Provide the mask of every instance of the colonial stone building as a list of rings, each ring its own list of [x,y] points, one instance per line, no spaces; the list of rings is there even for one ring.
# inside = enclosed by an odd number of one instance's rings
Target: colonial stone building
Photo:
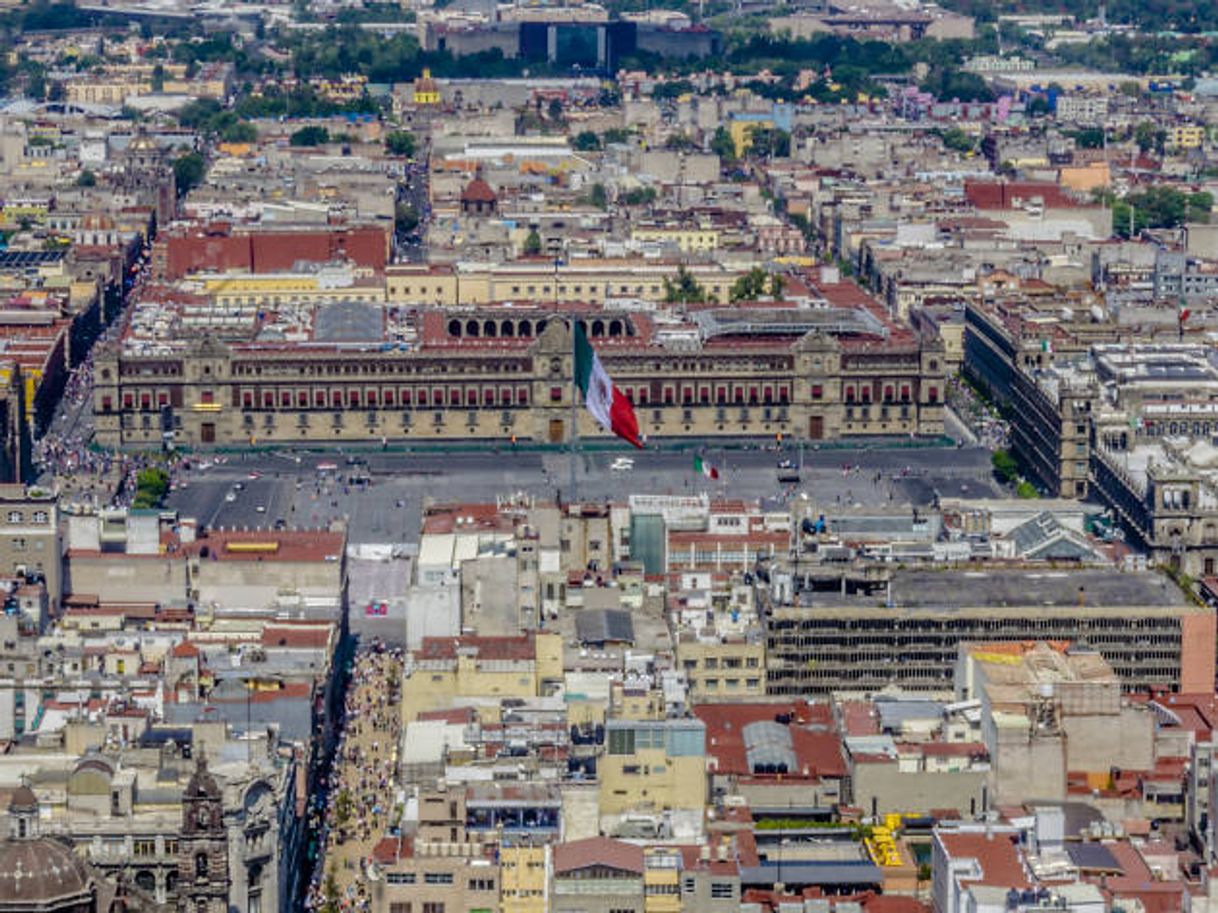
[[[179,842],[178,887],[178,908],[181,913],[227,913],[230,881],[228,847],[228,836],[223,817],[223,794],[215,779],[208,771],[204,755],[200,752],[197,757],[197,767],[182,796],[182,827]]]
[[[422,310],[398,318],[395,326],[382,330],[382,308],[345,302],[338,316],[318,307],[309,341],[228,339],[213,333],[172,345],[117,345],[97,353],[94,398],[98,444],[105,446],[157,446],[165,439],[181,446],[302,441],[469,440],[561,443],[570,440],[573,397],[570,317],[531,308],[481,308],[474,312]],[[632,402],[647,437],[831,439],[844,437],[938,435],[942,433],[945,368],[942,342],[878,320],[867,310],[855,308],[756,308],[747,311],[705,308],[675,327],[646,314],[624,311],[578,311],[578,317],[616,383]],[[364,338],[318,338],[321,327],[352,327],[363,321],[373,328]],[[580,438],[604,435],[582,409],[577,410]]]

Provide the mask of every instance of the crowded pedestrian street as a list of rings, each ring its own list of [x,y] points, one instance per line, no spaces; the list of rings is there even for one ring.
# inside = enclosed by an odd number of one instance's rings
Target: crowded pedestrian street
[[[311,827],[319,836],[318,859],[306,903],[308,909],[335,911],[367,911],[371,906],[365,874],[375,846],[392,826],[396,826],[398,745],[401,728],[398,701],[402,670],[402,652],[377,646],[356,656],[347,695],[338,746],[320,807],[314,807]]]

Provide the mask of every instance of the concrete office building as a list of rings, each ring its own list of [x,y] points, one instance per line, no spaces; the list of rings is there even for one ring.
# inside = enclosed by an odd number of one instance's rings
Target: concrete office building
[[[800,605],[774,604],[767,625],[767,691],[772,695],[792,695],[840,690],[875,691],[894,684],[910,690],[951,690],[959,644],[972,641],[1062,640],[1086,644],[1098,651],[1128,687],[1161,687],[1189,692],[1210,689],[1214,678],[1216,625],[1213,610],[1190,602],[1170,581],[1160,575],[1081,570],[1052,577],[1028,571],[978,567],[962,586],[958,577],[931,571],[895,571],[885,580],[843,597],[840,593],[803,592]]]

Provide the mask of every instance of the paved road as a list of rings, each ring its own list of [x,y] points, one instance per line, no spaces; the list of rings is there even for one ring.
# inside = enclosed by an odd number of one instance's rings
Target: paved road
[[[352,542],[416,542],[423,501],[493,501],[496,496],[524,492],[540,498],[571,497],[570,456],[560,453],[515,452],[432,455],[377,452],[358,456],[359,465],[349,465],[343,453],[286,453],[232,456],[225,462],[191,470],[181,479],[186,483],[170,495],[169,506],[211,527],[254,528],[279,524],[291,528],[319,528],[339,519],[347,521]],[[803,493],[826,508],[863,507],[929,503],[937,493],[946,496],[989,497],[998,494],[990,478],[989,452],[981,448],[932,448],[911,450],[805,451],[800,485],[783,487],[777,482],[776,453],[765,451],[708,452],[705,458],[718,466],[721,478],[715,482],[693,473],[691,454],[647,451],[636,454],[630,471],[615,471],[610,468],[621,453],[580,454],[577,458],[577,495],[584,500],[621,500],[630,494],[710,494],[715,497],[773,500],[775,505]],[[366,469],[371,481],[367,486],[347,484],[348,477]],[[318,472],[318,464],[337,466],[337,471]]]

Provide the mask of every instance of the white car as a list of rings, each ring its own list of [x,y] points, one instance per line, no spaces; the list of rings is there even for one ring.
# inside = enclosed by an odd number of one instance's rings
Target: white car
[[[263,505],[258,505],[254,508],[256,512],[261,514],[266,512],[266,507]]]
[[[610,471],[619,472],[628,471],[633,469],[634,463],[633,459],[626,457],[619,457],[611,464]]]
[[[225,502],[229,503],[236,502],[237,498],[236,492],[230,491],[226,493],[224,498]]]

